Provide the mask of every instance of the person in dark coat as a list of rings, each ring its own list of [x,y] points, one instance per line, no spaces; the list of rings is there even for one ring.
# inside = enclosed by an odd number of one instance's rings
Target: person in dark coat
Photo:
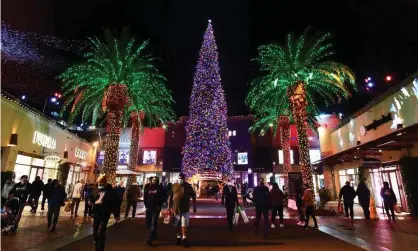
[[[30,194],[28,203],[31,207],[31,208],[30,212],[34,214],[36,211],[38,207],[39,199],[43,189],[44,185],[43,181],[39,178],[41,177],[36,175],[35,180],[31,185],[31,192]]]
[[[255,229],[255,233],[258,234],[258,230],[260,223],[261,219],[261,215],[263,215],[264,219],[264,238],[268,240],[269,219],[269,215],[268,211],[270,207],[270,198],[269,191],[268,187],[265,186],[263,178],[259,178],[258,182],[258,186],[254,188],[253,196],[253,200],[255,205],[256,212]]]
[[[132,219],[134,219],[136,214],[137,204],[140,197],[140,188],[138,184],[139,183],[135,183],[131,185],[130,185],[127,190],[127,205],[125,213],[125,219],[129,218],[128,217],[129,211],[132,206]]]
[[[305,217],[303,209],[304,205],[303,200],[303,196],[304,190],[302,184],[297,184],[295,189],[296,195],[295,200],[297,209],[299,216],[299,221],[296,225],[303,226],[305,225]]]
[[[92,208],[93,208],[91,203],[88,202],[91,201],[93,195],[94,185],[95,184],[92,184],[86,183],[83,190],[83,197],[85,201],[84,217],[86,218],[87,216],[92,217]]]
[[[248,206],[248,203],[246,199],[247,197],[247,193],[248,183],[244,183],[241,187],[241,195],[243,202],[243,206]]]
[[[277,213],[279,214],[280,223],[280,227],[284,227],[283,221],[284,200],[286,197],[285,193],[281,190],[280,189],[277,183],[273,183],[272,185],[272,189],[270,192],[270,197],[272,214],[271,221],[272,221],[271,228],[275,228],[275,221]]]
[[[120,218],[119,219],[120,209],[119,202],[119,198],[116,192],[112,187],[110,183],[108,185],[106,176],[100,176],[98,179],[98,190],[94,192],[90,202],[93,206],[93,234],[95,246],[95,251],[104,251],[105,247],[106,235],[107,224],[109,220],[111,214],[113,213],[116,222],[119,222]]]
[[[235,206],[239,206],[237,189],[232,183],[229,179],[227,185],[223,187],[222,200],[222,204],[225,206],[227,215],[227,220],[228,226],[230,231],[232,231],[233,223],[233,219],[235,210]]]
[[[47,217],[48,223],[47,227],[51,232],[55,231],[58,221],[61,207],[65,205],[65,200],[67,195],[66,195],[64,187],[60,185],[59,181],[55,178],[51,183],[50,185],[52,189],[51,188],[51,193],[49,198],[48,199],[48,212]]]
[[[52,178],[48,179],[47,184],[46,183],[43,187],[43,191],[42,192],[43,194],[41,206],[41,211],[44,211],[44,206],[47,199],[51,196],[52,188],[53,188],[51,184],[52,182]]]
[[[381,190],[381,196],[383,200],[386,213],[390,222],[391,218],[392,218],[393,221],[395,221],[394,207],[397,203],[397,200],[394,191],[389,187],[389,183],[388,182],[384,182],[383,184],[383,188]],[[391,215],[390,213],[391,211]]]
[[[344,201],[345,217],[348,218],[349,216],[349,209],[350,211],[350,217],[353,221],[354,215],[353,209],[354,205],[354,200],[356,196],[356,193],[353,187],[351,187],[350,183],[348,180],[342,188],[341,188],[339,196],[340,202],[342,197]]]
[[[15,232],[18,228],[18,225],[20,221],[22,213],[27,201],[28,197],[30,193],[31,185],[28,181],[28,176],[26,175],[22,175],[19,183],[15,184],[9,193],[9,198],[11,198],[15,197],[19,198],[19,209],[18,214],[16,218],[16,223],[14,229]]]
[[[359,202],[361,206],[363,209],[364,215],[366,219],[366,220],[370,220],[370,208],[369,210],[370,204],[370,191],[364,181],[361,181],[358,185],[356,192],[357,197],[358,195]]]
[[[157,232],[158,220],[163,202],[164,202],[164,193],[163,189],[159,184],[159,177],[153,177],[150,185],[145,188],[144,193],[144,204],[146,208],[146,224],[149,231],[149,236],[147,240],[147,244],[152,247],[152,243],[157,237]]]
[[[115,188],[114,188],[118,196],[119,200],[119,208],[122,205],[123,199],[126,189],[123,185],[125,183],[122,181],[121,180]]]

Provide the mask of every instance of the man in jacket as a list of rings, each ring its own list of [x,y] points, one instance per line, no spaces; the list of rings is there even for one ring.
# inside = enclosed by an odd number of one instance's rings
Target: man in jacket
[[[303,227],[304,228],[308,228],[309,219],[310,215],[313,219],[315,225],[314,228],[318,228],[318,226],[315,214],[315,206],[314,193],[312,189],[310,188],[309,184],[306,183],[304,186],[305,190],[302,198],[305,206],[306,207],[305,224]]]
[[[11,197],[15,197],[19,198],[19,209],[18,214],[16,218],[16,225],[14,229],[17,230],[19,221],[20,221],[22,213],[27,201],[27,199],[30,193],[30,185],[28,182],[28,177],[27,175],[23,175],[21,176],[21,180],[19,183],[15,184],[13,188],[10,191],[9,198]]]
[[[157,230],[158,220],[164,199],[164,193],[163,189],[159,184],[159,177],[153,177],[150,185],[144,191],[144,204],[146,208],[146,224],[149,231],[149,237],[146,243],[150,246],[152,246],[152,242],[157,238]]]
[[[271,222],[272,220],[271,228],[275,228],[275,221],[277,213],[279,214],[280,223],[280,227],[284,227],[283,220],[283,213],[284,207],[283,203],[286,196],[284,192],[280,189],[277,183],[273,183],[272,186],[272,190],[270,191],[270,195],[272,215]]]
[[[383,187],[381,190],[381,196],[384,202],[384,205],[387,216],[389,221],[390,221],[392,217],[393,222],[394,221],[395,221],[394,207],[397,203],[397,200],[394,191],[389,187],[389,183],[387,182],[383,182]]]
[[[78,216],[78,210],[80,202],[82,197],[84,185],[84,181],[82,178],[81,180],[77,182],[74,186],[72,194],[72,199],[71,216],[70,215],[71,219],[73,216],[76,217]],[[75,214],[74,211],[74,207],[75,209]]]
[[[354,215],[353,210],[354,204],[354,200],[356,196],[356,193],[353,187],[351,187],[350,183],[348,180],[342,188],[341,188],[339,196],[339,198],[340,202],[342,197],[344,201],[345,217],[348,218],[349,218],[349,209],[350,211],[350,217],[353,221]]]
[[[255,229],[255,233],[258,234],[258,230],[260,223],[261,219],[261,215],[263,214],[264,222],[264,238],[268,240],[269,219],[268,215],[269,216],[268,212],[270,205],[270,198],[269,191],[268,187],[265,186],[263,178],[259,178],[258,181],[258,186],[254,188],[253,196],[253,200],[255,205],[256,212]]]
[[[45,201],[51,196],[52,188],[52,184],[51,186],[52,180],[50,177],[47,182],[48,183],[44,185],[42,193],[43,193],[41,207],[41,211],[44,211]]]
[[[44,185],[43,181],[40,178],[40,176],[36,176],[34,181],[31,186],[31,192],[29,198],[29,203],[28,203],[31,207],[31,208],[30,212],[34,214],[35,214],[38,207],[39,199],[43,189]]]
[[[370,191],[364,181],[361,181],[358,185],[356,192],[357,197],[358,195],[359,202],[363,209],[363,210],[366,220],[370,220],[370,212],[369,208],[370,204]]]
[[[126,189],[123,185],[124,185],[124,182],[122,181],[121,180],[115,188],[117,194],[119,199],[119,206],[121,206],[123,201],[123,199]]]
[[[225,206],[227,215],[227,220],[228,226],[230,231],[232,231],[234,212],[235,210],[235,206],[239,206],[237,189],[232,183],[229,179],[226,186],[224,186],[222,196],[222,204]]]
[[[132,206],[132,219],[134,219],[136,214],[136,210],[138,201],[140,197],[140,189],[138,183],[135,183],[128,187],[127,192],[127,205],[125,213],[125,219],[128,218],[129,211]]]
[[[47,216],[48,224],[47,226],[50,231],[53,232],[55,231],[59,216],[61,207],[66,204],[65,203],[66,195],[64,187],[60,185],[59,180],[55,179],[50,183],[51,189],[52,187],[50,196],[48,200],[48,212]]]
[[[109,220],[111,214],[113,213],[116,222],[120,221],[119,220],[120,208],[118,205],[119,201],[116,192],[108,182],[106,176],[100,176],[98,179],[98,191],[95,193],[93,195],[90,202],[93,206],[93,234],[95,246],[95,251],[104,251],[106,238],[106,234],[107,224]]]

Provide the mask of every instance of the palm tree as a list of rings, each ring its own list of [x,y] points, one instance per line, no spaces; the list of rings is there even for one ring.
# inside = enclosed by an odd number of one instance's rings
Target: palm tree
[[[309,142],[307,133],[308,119],[308,109],[312,109],[317,110],[317,103],[315,103],[315,97],[319,97],[327,105],[341,101],[341,98],[348,98],[350,95],[350,85],[355,90],[355,77],[350,68],[343,64],[325,59],[333,54],[332,45],[329,41],[331,35],[328,33],[317,33],[308,38],[308,28],[296,39],[293,33],[287,34],[287,40],[285,45],[275,44],[263,45],[259,47],[259,53],[256,59],[260,64],[262,70],[266,74],[253,82],[255,86],[249,94],[249,98],[259,100],[268,95],[264,93],[271,93],[269,97],[277,100],[274,104],[282,105],[288,102],[291,114],[297,128],[299,147],[300,164],[304,181],[313,187],[312,172],[309,157]],[[263,102],[261,102],[263,107],[273,103],[270,99]],[[255,99],[253,96],[259,96]]]
[[[84,54],[84,61],[67,68],[58,78],[64,82],[63,88],[66,101],[63,107],[62,114],[66,111],[70,112],[69,121],[73,122],[81,112],[85,119],[91,115],[94,122],[101,114],[106,116],[107,139],[105,143],[105,153],[103,169],[110,182],[114,182],[118,157],[118,147],[124,112],[133,104],[144,103],[148,100],[154,101],[168,98],[171,102],[171,96],[158,97],[159,93],[154,90],[166,90],[164,79],[153,64],[153,58],[148,55],[144,55],[144,50],[148,44],[148,40],[137,46],[134,38],[128,36],[128,31],[124,28],[120,38],[116,38],[107,30],[105,34],[105,42],[96,37],[90,37],[91,50]]]

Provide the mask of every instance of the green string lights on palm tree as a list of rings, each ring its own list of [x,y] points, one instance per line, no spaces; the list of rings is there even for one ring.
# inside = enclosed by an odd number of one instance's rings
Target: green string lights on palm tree
[[[331,37],[330,33],[317,33],[312,36],[308,36],[309,27],[296,39],[293,33],[287,34],[286,45],[275,44],[263,45],[259,47],[258,57],[256,59],[265,75],[253,82],[253,87],[247,98],[250,107],[255,110],[265,111],[273,105],[277,106],[277,111],[283,107],[287,107],[286,102],[298,131],[299,152],[301,169],[304,182],[313,187],[312,173],[309,155],[309,142],[307,132],[309,114],[308,110],[318,111],[317,104],[315,97],[319,98],[326,105],[330,105],[350,96],[350,87],[355,90],[355,76],[349,67],[340,63],[325,59],[334,54],[332,50],[333,45],[329,41]]]
[[[83,61],[66,69],[58,78],[64,82],[63,88],[66,99],[61,114],[69,110],[69,121],[73,122],[81,113],[84,121],[91,116],[94,124],[100,116],[106,116],[106,122],[107,138],[105,144],[105,153],[103,170],[111,183],[115,180],[120,132],[122,127],[123,116],[131,105],[154,103],[161,103],[172,104],[172,98],[165,85],[165,80],[153,64],[154,59],[149,55],[143,53],[149,42],[146,41],[137,46],[135,39],[129,36],[128,30],[124,29],[120,38],[116,38],[107,30],[103,41],[96,37],[89,37],[91,46],[90,51],[84,54]],[[147,105],[140,107],[147,111]]]

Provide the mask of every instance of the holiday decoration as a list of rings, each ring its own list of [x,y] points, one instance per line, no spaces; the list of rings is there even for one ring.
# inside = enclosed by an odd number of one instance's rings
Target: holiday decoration
[[[283,153],[283,172],[287,177],[288,172],[291,172],[291,168],[290,137],[290,120],[288,116],[283,116],[283,115],[279,117],[279,119],[278,123],[280,127],[280,135],[281,145]],[[288,186],[287,178],[285,180],[285,187],[287,190]]]
[[[168,104],[172,103],[171,95],[165,86],[165,79],[152,64],[153,59],[148,55],[143,55],[143,51],[149,42],[144,42],[136,47],[135,39],[127,37],[127,30],[122,30],[121,40],[114,37],[106,31],[105,42],[101,42],[97,37],[89,38],[92,49],[84,55],[85,61],[72,66],[58,77],[65,83],[63,87],[66,98],[61,114],[63,117],[69,110],[69,121],[72,122],[82,113],[82,120],[86,121],[92,118],[93,126],[101,116],[106,116],[107,133],[103,170],[112,184],[115,180],[116,168],[118,161],[118,150],[120,133],[125,116],[129,117],[132,112],[143,112],[147,115],[157,111],[172,111]]]
[[[225,177],[231,175],[233,171],[233,167],[231,159],[231,150],[228,136],[227,119],[227,108],[219,70],[217,47],[211,22],[210,21],[204,35],[203,43],[201,48],[194,78],[194,83],[191,95],[189,108],[190,114],[186,126],[186,141],[183,150],[183,154],[182,171],[189,177],[199,173],[215,172],[221,174]]]
[[[298,135],[300,163],[304,181],[313,187],[312,173],[309,155],[309,142],[306,128],[311,124],[311,116],[318,113],[318,104],[322,102],[326,105],[340,102],[342,98],[349,98],[351,89],[356,90],[355,77],[350,68],[342,64],[332,61],[322,61],[333,53],[331,49],[333,44],[329,43],[330,34],[317,33],[308,38],[308,28],[297,38],[291,33],[287,35],[286,45],[272,44],[259,46],[259,54],[256,60],[260,63],[262,71],[266,72],[264,76],[253,81],[253,86],[247,97],[247,104],[253,109],[258,110],[257,114],[264,122],[273,118],[277,119],[282,113],[278,112],[284,109],[291,113],[293,120],[296,124]],[[315,102],[314,97],[319,97],[320,102]]]

